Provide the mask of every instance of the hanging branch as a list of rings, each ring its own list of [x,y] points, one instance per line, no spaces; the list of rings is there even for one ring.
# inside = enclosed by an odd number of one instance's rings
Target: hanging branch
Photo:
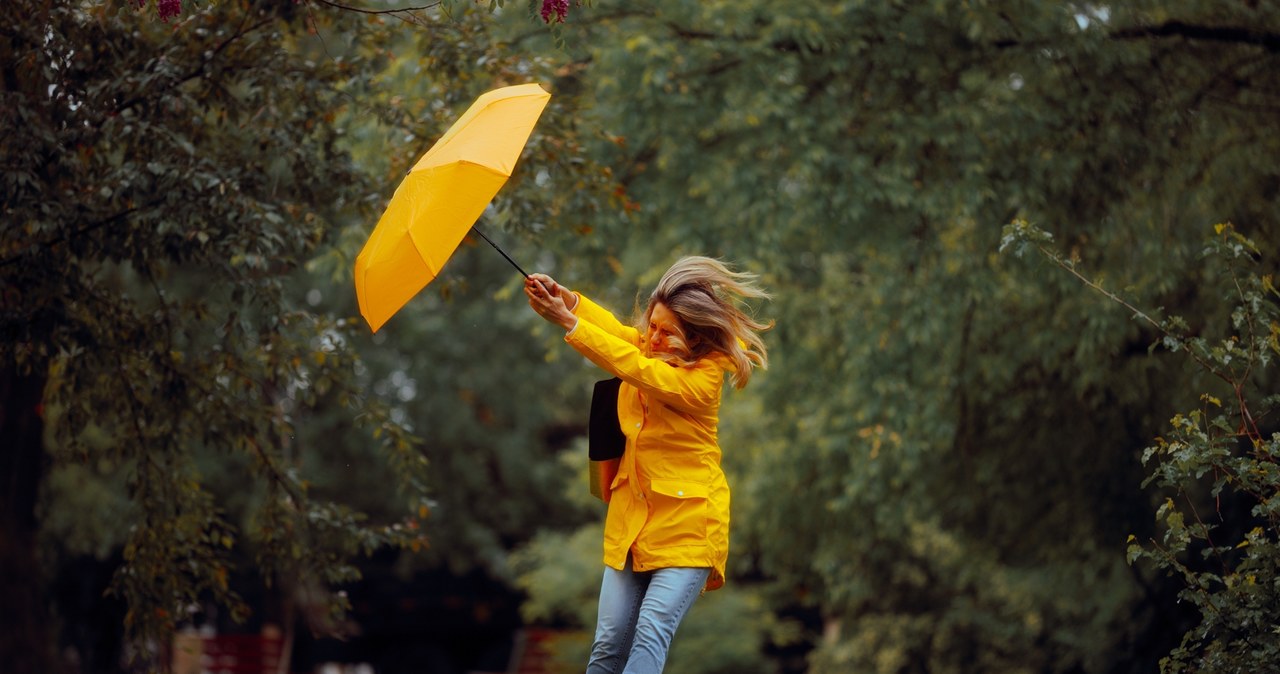
[[[442,4],[441,0],[420,6],[416,6],[379,10],[368,9],[344,4],[331,0],[310,0],[319,4],[331,7],[336,9],[371,15],[392,15],[436,8]]]

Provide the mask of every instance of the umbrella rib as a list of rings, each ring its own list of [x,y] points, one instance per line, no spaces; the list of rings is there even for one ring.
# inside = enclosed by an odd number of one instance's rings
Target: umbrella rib
[[[506,178],[510,178],[510,173],[506,173],[487,164],[464,158],[459,158],[443,164],[434,164],[420,169],[415,167],[412,171],[427,171],[435,169],[448,164],[464,164],[482,169],[495,175]]]
[[[456,121],[427,153],[424,157],[430,156],[448,147],[452,144],[458,132],[473,119],[481,114],[497,101],[493,101],[481,108],[471,107]],[[504,99],[505,102],[533,97],[551,97],[538,86],[535,91],[525,94],[509,96]]]

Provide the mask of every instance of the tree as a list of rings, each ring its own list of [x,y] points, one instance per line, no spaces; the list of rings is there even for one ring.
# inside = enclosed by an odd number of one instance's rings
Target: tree
[[[290,28],[302,22],[292,3],[219,3],[190,12],[171,24],[146,20],[127,3],[25,2],[8,3],[2,32],[5,226],[0,243],[5,338],[0,353],[4,413],[6,478],[23,487],[7,492],[3,534],[6,596],[4,658],[17,672],[54,670],[34,546],[36,492],[50,463],[110,464],[128,476],[129,531],[112,589],[128,606],[125,622],[136,646],[154,647],[207,598],[241,614],[246,608],[229,582],[233,550],[248,556],[268,583],[334,583],[352,578],[351,554],[385,544],[414,545],[421,533],[413,521],[426,510],[420,445],[378,402],[355,387],[357,360],[345,346],[356,324],[304,310],[288,285],[301,265],[367,199],[369,186],[341,145],[341,130],[329,122],[348,104],[341,87],[378,63],[361,54],[347,60],[315,58],[325,47]],[[293,431],[324,404],[343,410],[346,426],[360,425],[394,469],[403,504],[394,518],[371,522],[339,501],[311,497]],[[254,500],[247,522],[233,522],[198,470],[201,457],[235,457],[245,469],[238,486]],[[333,22],[358,36],[362,24],[339,16]],[[336,594],[319,611],[342,609]],[[135,653],[156,665],[160,651]]]
[[[6,146],[6,228],[0,250],[5,277],[4,425],[24,440],[3,456],[15,466],[5,541],[13,625],[40,633],[50,620],[31,553],[39,530],[46,560],[123,555],[112,589],[127,607],[130,643],[159,667],[168,633],[200,607],[219,605],[241,618],[249,608],[238,594],[257,576],[277,589],[288,630],[293,612],[304,613],[316,629],[336,628],[345,600],[326,591],[358,576],[352,555],[392,543],[418,553],[409,563],[504,573],[504,552],[543,525],[583,518],[556,496],[563,471],[541,459],[581,422],[546,417],[559,392],[583,396],[543,361],[532,314],[509,302],[517,283],[497,255],[462,250],[443,278],[376,339],[355,315],[350,264],[400,175],[478,93],[513,80],[555,80],[546,62],[508,51],[485,31],[492,17],[466,3],[399,11],[320,3],[232,3],[159,9],[163,23],[132,3],[19,3],[4,34],[7,129],[24,142]],[[482,224],[506,230],[516,248],[543,228],[531,215],[571,207],[580,215],[601,209],[612,187],[607,171],[581,157],[572,119],[553,104],[530,147],[537,180],[517,175]],[[4,652],[29,653],[28,643],[51,643],[53,635],[15,630]],[[526,362],[535,368],[525,396],[510,395]],[[47,652],[17,671],[48,671],[53,657]],[[87,527],[85,511],[115,514]]]

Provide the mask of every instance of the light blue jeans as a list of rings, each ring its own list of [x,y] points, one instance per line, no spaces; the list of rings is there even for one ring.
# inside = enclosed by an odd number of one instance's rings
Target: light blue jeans
[[[673,567],[638,573],[633,571],[630,555],[621,571],[605,567],[600,595],[598,622],[586,674],[658,674],[662,672],[670,645],[676,629],[705,584],[710,572],[709,568]]]

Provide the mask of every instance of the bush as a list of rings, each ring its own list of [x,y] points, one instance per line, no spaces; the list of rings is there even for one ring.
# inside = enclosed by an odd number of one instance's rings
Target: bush
[[[1222,384],[1219,392],[1201,392],[1198,408],[1174,415],[1166,432],[1145,449],[1142,459],[1151,472],[1143,487],[1154,485],[1165,498],[1156,513],[1160,540],[1129,536],[1128,563],[1145,564],[1183,579],[1178,598],[1199,610],[1199,623],[1184,634],[1179,646],[1160,661],[1162,672],[1271,672],[1280,660],[1280,460],[1280,432],[1265,433],[1262,423],[1276,409],[1275,376],[1269,367],[1280,348],[1280,313],[1272,274],[1259,272],[1262,255],[1257,246],[1229,224],[1219,224],[1204,253],[1214,296],[1231,309],[1229,323],[1220,331],[1208,320],[1193,328],[1182,318],[1153,319],[1079,273],[1073,263],[1052,248],[1052,237],[1024,221],[1007,227],[1003,246],[1033,247],[1107,297],[1135,311],[1135,317],[1156,327],[1163,337],[1157,345],[1189,358],[1198,368]]]

